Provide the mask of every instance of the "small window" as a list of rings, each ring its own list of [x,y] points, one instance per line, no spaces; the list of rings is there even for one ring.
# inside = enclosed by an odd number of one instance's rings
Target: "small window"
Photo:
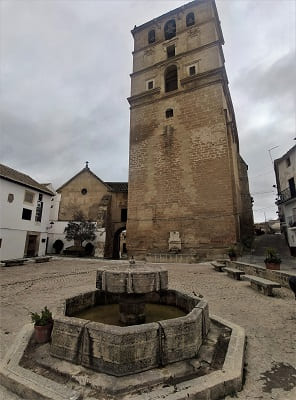
[[[173,115],[173,109],[169,108],[171,109],[167,109],[165,115],[166,113],[166,118],[170,118],[173,117],[174,113]]]
[[[0,249],[2,245],[2,238],[0,238]]]
[[[148,81],[147,84],[147,89],[150,90],[154,88],[154,81],[152,80],[150,81]]]
[[[170,58],[175,56],[175,45],[171,45],[173,46],[168,46],[167,49],[167,57]]]
[[[195,17],[193,12],[192,12],[188,14],[187,13],[186,20],[186,25],[187,27],[191,26],[195,24]]]
[[[173,66],[168,67],[165,74],[165,91],[167,92],[172,91],[178,89],[178,83],[177,68],[175,65],[171,65]]]
[[[126,222],[127,220],[127,209],[121,209],[121,222]]]
[[[286,166],[289,167],[291,165],[291,161],[289,156],[286,160]]]
[[[25,220],[31,220],[32,214],[32,210],[31,210],[24,208],[23,207],[22,215],[22,219]]]
[[[84,187],[81,191],[82,196],[83,195],[86,195],[87,193],[87,189],[85,188]]]
[[[34,193],[26,190],[25,193],[24,198],[24,202],[32,204],[34,200]]]
[[[153,29],[154,30],[150,30],[148,33],[148,43],[150,44],[155,42],[155,30]]]
[[[40,201],[42,201],[43,197],[44,196],[40,193],[39,192],[38,199]]]
[[[176,23],[174,19],[167,21],[164,27],[165,40],[168,40],[176,36]]]
[[[194,66],[190,66],[189,69],[189,75],[192,76],[196,74],[196,67]]]

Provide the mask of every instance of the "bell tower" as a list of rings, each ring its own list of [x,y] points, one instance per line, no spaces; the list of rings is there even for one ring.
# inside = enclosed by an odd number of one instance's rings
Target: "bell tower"
[[[224,41],[214,0],[195,0],[133,29],[132,33],[134,38],[133,69],[131,76],[130,117],[130,144],[127,247],[129,254],[141,258],[149,254],[162,254],[174,251],[203,258],[210,254],[223,254],[226,248],[240,239],[241,190],[239,176],[239,146],[235,120],[225,69],[222,47]],[[170,237],[180,238],[177,247],[170,246]]]

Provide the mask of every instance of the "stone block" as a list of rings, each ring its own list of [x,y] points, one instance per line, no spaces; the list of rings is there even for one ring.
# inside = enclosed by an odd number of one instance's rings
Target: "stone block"
[[[159,322],[161,330],[161,350],[162,364],[164,365],[196,356],[197,353],[202,343],[202,310],[198,309],[194,309],[186,316],[174,319],[167,320]]]
[[[204,300],[200,300],[196,305],[195,307],[201,309],[203,313],[203,324],[202,333],[204,339],[207,335],[209,331],[210,327],[210,323],[209,308],[208,303]]]
[[[76,318],[59,317],[55,319],[51,337],[52,339],[50,349],[50,354],[56,357],[61,358],[67,360],[76,364],[80,364],[81,360],[84,331],[85,326],[89,322]]]
[[[89,292],[83,293],[73,297],[66,300],[66,314],[67,316],[71,316],[77,313],[94,305],[95,303],[95,293],[96,292],[93,291]]]
[[[155,323],[122,328],[92,322],[87,324],[85,331],[83,346],[82,365],[97,370],[117,376],[121,376],[146,370],[158,366],[159,352],[159,325]]]

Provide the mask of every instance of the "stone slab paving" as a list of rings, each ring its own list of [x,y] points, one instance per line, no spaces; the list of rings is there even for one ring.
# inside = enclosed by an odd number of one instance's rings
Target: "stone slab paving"
[[[253,291],[248,283],[229,279],[226,274],[214,271],[210,264],[165,264],[169,272],[169,282],[170,288],[176,289],[195,294],[202,294],[209,303],[211,313],[215,314],[245,328],[248,339],[246,358],[247,365],[246,381],[243,391],[237,394],[237,398],[243,400],[296,400],[296,303],[292,292],[285,288],[274,289],[275,297],[268,297]],[[0,356],[1,360],[23,325],[30,322],[30,311],[38,311],[46,305],[53,310],[60,300],[78,293],[95,289],[96,267],[111,263],[107,261],[101,261],[78,259],[57,259],[48,263],[40,264],[30,263],[26,265],[6,268],[0,267],[1,286],[0,297],[1,303]],[[0,399],[14,400],[19,398],[1,387],[0,392]],[[233,398],[228,395],[227,400]]]

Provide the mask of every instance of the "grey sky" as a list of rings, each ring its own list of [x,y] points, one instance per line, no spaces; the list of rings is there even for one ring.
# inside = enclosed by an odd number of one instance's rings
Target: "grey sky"
[[[1,95],[0,102],[1,162],[28,174],[40,182],[50,181],[57,187],[80,170],[88,159],[91,169],[105,181],[127,180],[128,168],[129,106],[126,100],[130,92],[130,74],[132,70],[132,58],[133,40],[130,31],[135,25],[139,25],[185,3],[184,1],[132,0],[51,0],[0,0],[0,49]],[[273,159],[281,156],[296,142],[292,140],[296,135],[295,120],[295,2],[291,0],[216,0],[225,40],[224,50],[226,65],[239,133],[241,154],[249,166],[250,188],[255,200],[254,208],[255,220],[264,220],[264,211],[267,218],[275,218],[275,190],[271,187],[275,182],[273,169],[268,150],[276,146],[270,153]]]

